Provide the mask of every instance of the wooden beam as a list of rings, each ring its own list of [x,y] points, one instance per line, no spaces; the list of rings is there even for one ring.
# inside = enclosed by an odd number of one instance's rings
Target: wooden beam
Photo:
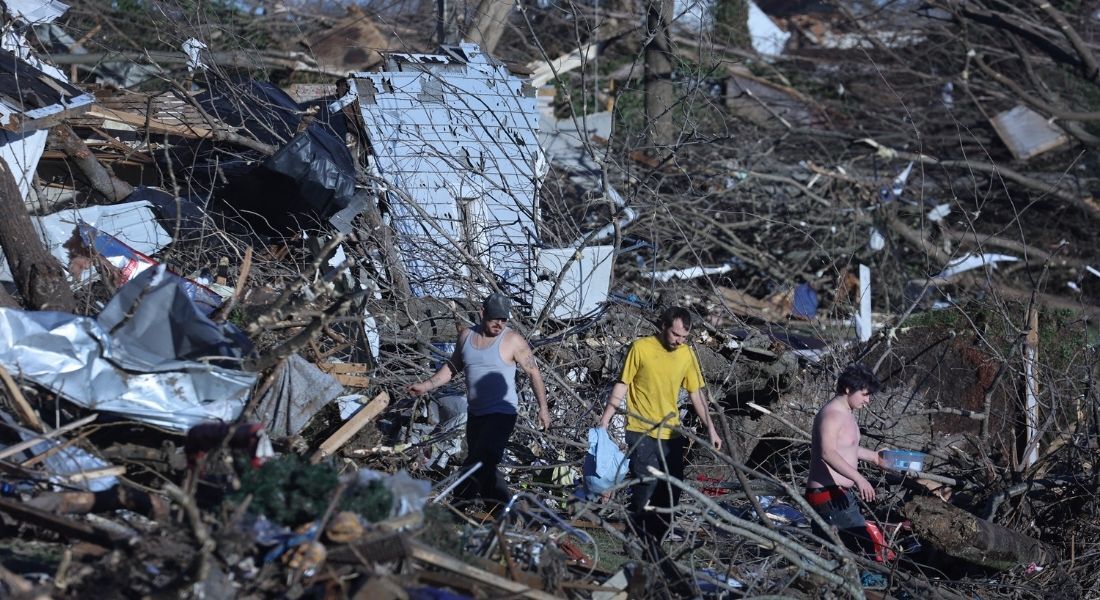
[[[207,128],[189,125],[176,125],[163,122],[141,114],[113,109],[100,105],[96,105],[87,112],[88,116],[117,122],[146,130],[152,133],[168,134],[201,139],[213,136],[213,131]]]
[[[311,457],[310,462],[315,464],[324,458],[333,454],[365,426],[382,412],[389,405],[389,396],[387,392],[382,392],[354,415],[342,426],[319,446],[317,450]]]
[[[408,545],[410,558],[441,568],[519,596],[536,600],[553,600],[555,596],[532,588],[528,586],[471,566],[462,561],[445,554],[416,541],[410,541]]]

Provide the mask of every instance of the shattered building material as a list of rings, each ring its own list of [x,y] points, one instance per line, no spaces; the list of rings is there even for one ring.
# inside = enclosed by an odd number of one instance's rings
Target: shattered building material
[[[787,42],[792,35],[776,24],[772,17],[767,14],[753,1],[749,0],[747,24],[753,49],[760,54],[766,56],[777,56],[783,53]]]
[[[0,159],[7,164],[24,199],[28,199],[39,160],[45,148],[48,129],[65,119],[87,111],[94,102],[94,97],[70,83],[63,73],[55,67],[40,60],[31,50],[31,46],[20,29],[8,25],[0,38]],[[9,17],[23,25],[48,24],[67,10],[68,6],[59,2],[20,2],[5,3]]]
[[[181,432],[205,420],[234,420],[244,407],[256,378],[255,374],[179,358],[178,352],[197,359],[198,355],[231,356],[242,351],[232,342],[204,329],[196,313],[191,313],[187,332],[156,340],[143,333],[144,328],[176,312],[181,302],[190,302],[181,290],[176,296],[162,296],[162,300],[141,302],[106,308],[104,320],[61,313],[0,309],[0,365],[89,410],[108,412]],[[161,267],[146,272],[149,286],[154,290],[177,285]],[[119,292],[123,297],[134,291],[140,299],[144,282],[139,278]],[[117,317],[134,312],[133,318],[125,321]],[[125,324],[124,330],[116,330],[119,324]]]
[[[386,195],[400,251],[414,295],[448,298],[464,298],[475,290],[461,288],[458,282],[480,267],[496,275],[508,292],[529,299],[532,292],[533,245],[538,242],[535,220],[537,212],[537,182],[546,169],[535,133],[539,123],[533,93],[526,84],[473,44],[443,47],[440,54],[391,54],[386,58],[386,72],[353,74],[348,95],[329,107],[334,112],[352,102],[357,102],[372,154],[372,166],[378,174],[377,191]]]
[[[96,260],[102,261],[114,269],[115,276],[111,282],[112,286],[120,286],[138,277],[152,267],[164,266],[155,260],[135,250],[115,237],[102,232],[85,223],[78,223],[75,234],[66,244],[66,248],[69,252],[69,259],[66,264],[75,279],[82,282],[85,271],[95,265]],[[177,280],[189,299],[206,315],[212,314],[223,302],[223,297],[209,287],[167,271],[166,277]]]
[[[1069,138],[1065,131],[1053,125],[1050,120],[1028,107],[1021,104],[992,117],[990,121],[999,136],[1017,160],[1024,161],[1043,153],[1068,144]]]
[[[557,319],[571,319],[593,314],[607,299],[612,267],[615,255],[613,246],[591,246],[578,249],[542,249],[538,254],[538,273],[532,307],[537,315],[548,309],[547,314]]]
[[[854,323],[857,337],[861,343],[869,340],[873,332],[872,312],[871,305],[872,300],[871,283],[871,272],[868,266],[861,264],[859,267],[859,297],[858,309],[854,317]]]
[[[85,223],[123,242],[128,246],[141,254],[150,255],[159,251],[172,241],[168,234],[156,221],[149,202],[129,202],[122,204],[103,206],[95,205],[80,209],[63,210],[46,216],[32,217],[36,230],[51,253],[63,265],[69,265],[73,256],[66,244],[71,238],[78,223]],[[13,281],[11,272],[6,260],[0,257],[0,281]]]

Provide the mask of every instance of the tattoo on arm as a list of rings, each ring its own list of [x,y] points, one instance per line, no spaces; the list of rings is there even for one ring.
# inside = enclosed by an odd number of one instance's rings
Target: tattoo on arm
[[[537,368],[536,360],[533,354],[527,353],[521,360],[520,364],[525,370],[529,370]]]

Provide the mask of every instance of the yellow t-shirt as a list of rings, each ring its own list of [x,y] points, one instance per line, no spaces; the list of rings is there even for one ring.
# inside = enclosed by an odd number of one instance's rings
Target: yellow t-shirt
[[[681,387],[690,393],[701,389],[705,384],[697,358],[692,348],[685,344],[670,352],[663,345],[656,335],[636,340],[631,346],[627,355],[620,380],[628,386],[627,403],[628,416],[626,430],[645,433],[657,439],[669,439],[673,433],[670,427],[680,424],[677,402]],[[657,427],[651,423],[659,423],[669,415],[663,427]]]

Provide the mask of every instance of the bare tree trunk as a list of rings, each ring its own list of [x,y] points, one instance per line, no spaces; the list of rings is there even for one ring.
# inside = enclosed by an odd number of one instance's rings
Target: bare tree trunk
[[[0,307],[5,308],[21,308],[18,302],[8,292],[4,287],[0,286]]]
[[[1031,563],[1048,564],[1058,559],[1057,553],[1047,545],[1033,538],[985,520],[933,497],[915,497],[903,506],[902,511],[911,522],[916,533],[923,542],[952,557],[989,568],[1007,569],[1017,565]]]
[[[492,54],[502,34],[514,3],[512,0],[480,0],[471,28],[467,32],[467,37],[471,42],[479,44],[483,52]]]
[[[119,179],[109,172],[95,157],[87,146],[68,125],[60,125],[53,128],[50,133],[50,138],[77,166],[86,176],[91,187],[104,196],[111,202],[120,202],[133,192],[133,187],[128,183]]]
[[[13,176],[6,163],[0,160],[0,243],[26,307],[36,310],[48,310],[75,312],[76,300],[66,280],[56,258],[49,253],[35,230]]]
[[[672,144],[675,139],[676,133],[672,110],[675,99],[675,89],[671,78],[672,70],[671,22],[673,15],[673,0],[646,0],[648,42],[645,48],[645,108],[649,139],[652,144],[660,146]]]
[[[437,29],[436,33],[437,39],[439,45],[448,45],[457,43],[459,40],[457,11],[455,4],[455,0],[437,0]]]

